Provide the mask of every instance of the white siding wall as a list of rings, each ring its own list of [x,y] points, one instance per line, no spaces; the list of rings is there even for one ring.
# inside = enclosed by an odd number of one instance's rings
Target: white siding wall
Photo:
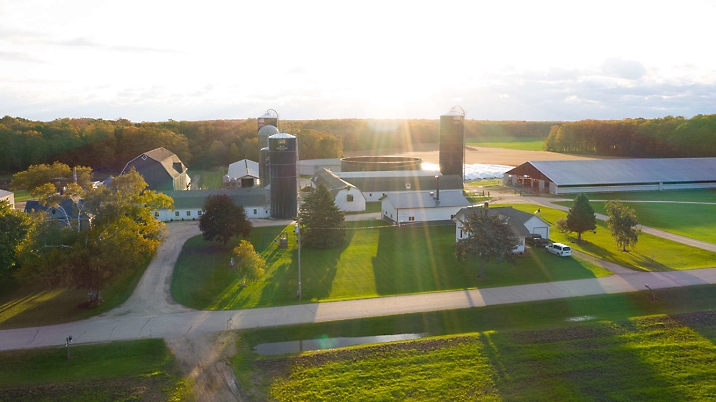
[[[173,211],[164,209],[162,210],[154,211],[154,217],[163,222],[174,221],[183,221],[199,220],[201,209],[194,208],[192,209],[176,209]],[[270,218],[270,210],[263,207],[244,207],[247,219],[260,218]]]
[[[400,193],[404,193],[411,190],[403,190],[399,191],[369,192],[363,192],[363,196],[367,202],[375,202],[380,200],[384,195]],[[451,193],[463,194],[463,191],[459,189],[451,189],[449,190],[440,190],[441,195]],[[426,191],[428,190],[423,190],[423,192],[430,192],[435,190]]]
[[[358,212],[366,210],[366,201],[362,193],[358,189],[354,188],[350,188],[348,189],[344,189],[338,192],[335,198],[335,202],[338,207],[341,211],[350,212]],[[352,197],[352,201],[348,201],[350,195]]]
[[[408,223],[423,222],[447,220],[451,220],[454,214],[456,214],[462,207],[438,207],[436,208],[422,208],[400,209],[397,213],[399,224]]]

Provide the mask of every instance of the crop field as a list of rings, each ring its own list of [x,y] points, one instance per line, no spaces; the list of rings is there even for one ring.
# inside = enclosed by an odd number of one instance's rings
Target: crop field
[[[575,258],[555,259],[540,250],[523,255],[516,264],[486,264],[486,278],[477,278],[479,262],[475,258],[459,263],[453,255],[455,236],[454,226],[434,226],[394,227],[375,221],[350,222],[345,245],[339,249],[325,250],[301,249],[303,302],[353,299],[471,288],[482,288],[605,276],[611,273],[605,269]],[[224,248],[214,242],[204,242],[200,236],[190,239],[185,245],[174,272],[172,294],[177,301],[190,307],[202,309],[229,309],[283,305],[296,303],[298,261],[296,239],[291,227],[256,228],[252,231],[251,240],[258,252],[266,258],[269,269],[261,280],[244,288],[240,288],[241,278],[229,268],[230,247]],[[279,249],[273,240],[282,230],[289,232],[289,249]]]
[[[281,401],[316,399],[384,400],[389,399],[434,400],[584,400],[704,400],[716,391],[716,368],[710,363],[716,356],[716,312],[707,310],[716,294],[716,285],[659,290],[656,302],[645,292],[614,294],[457,310],[246,331],[239,341],[239,353],[232,359],[238,379],[254,400],[263,400],[267,395]],[[365,336],[397,333],[424,333],[427,339],[291,355],[261,356],[252,352],[254,345],[267,342],[346,336]]]
[[[466,138],[466,146],[472,146],[494,148],[499,148],[519,150],[540,151],[544,150],[544,138],[526,137],[517,137],[497,136],[495,137],[474,137]]]

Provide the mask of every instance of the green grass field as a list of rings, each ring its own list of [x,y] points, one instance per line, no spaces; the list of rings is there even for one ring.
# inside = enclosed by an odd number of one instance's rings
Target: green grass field
[[[575,249],[622,266],[644,271],[666,271],[716,267],[716,253],[711,252],[667,240],[651,235],[642,233],[634,250],[626,253],[619,251],[604,222],[598,220],[596,233],[586,232],[582,234],[583,244],[576,244],[576,234],[567,235],[559,233],[554,226],[556,220],[567,215],[565,212],[540,206],[542,217],[552,225],[551,232],[551,240],[568,244]],[[512,207],[531,213],[536,210],[539,206],[528,204],[516,204]]]
[[[627,192],[605,193],[586,193],[585,195],[591,200],[631,200],[654,201],[672,201],[695,202],[708,202],[712,203],[716,202],[716,189],[692,189],[688,190],[657,191],[639,192]],[[561,198],[568,198],[573,199],[578,194],[565,194],[554,196]]]
[[[228,168],[217,168],[212,170],[191,170],[190,175],[193,181],[196,180],[199,182],[195,183],[191,183],[201,189],[205,189],[209,190],[216,189],[224,189],[223,180],[223,176],[227,174]],[[195,178],[198,177],[198,180]]]
[[[716,208],[716,204],[700,204],[637,202],[624,202],[625,205],[635,210],[639,223],[644,225],[687,237],[716,244]],[[606,215],[605,202],[590,202],[596,213]],[[570,202],[559,202],[558,204],[570,207]]]
[[[380,224],[374,221],[362,222],[347,222],[353,229],[348,231],[346,243],[342,248],[329,250],[301,250],[303,302],[338,300],[472,288],[482,288],[606,276],[609,272],[590,263],[573,258],[556,259],[541,250],[522,256],[517,264],[486,264],[486,279],[477,279],[478,263],[475,259],[459,263],[453,256],[455,234],[453,226],[411,227],[374,226],[367,228],[361,226]],[[241,278],[227,266],[230,259],[229,250],[215,243],[202,241],[201,235],[190,239],[185,245],[175,269],[172,285],[172,294],[177,301],[190,307],[202,309],[229,309],[296,304],[297,278],[297,256],[296,239],[291,231],[289,249],[280,250],[271,241],[283,228],[268,228],[255,228],[252,232],[251,241],[267,261],[269,268],[261,280],[244,288],[240,287]]]
[[[245,331],[239,341],[239,353],[232,359],[238,380],[253,400],[263,400],[267,394],[276,400],[339,399],[352,394],[351,399],[377,400],[388,399],[445,400],[446,395],[454,395],[454,399],[517,400],[578,400],[585,399],[666,400],[705,399],[714,392],[716,368],[711,363],[716,356],[716,314],[712,312],[685,314],[712,308],[716,285],[657,290],[658,301],[652,301],[648,292],[613,294],[456,310]],[[400,333],[422,333],[433,336],[473,333],[467,336],[439,338],[321,352],[311,352],[298,356],[258,356],[251,349],[260,343],[345,336],[372,336]],[[575,321],[581,319],[591,320],[586,324]]]
[[[84,319],[110,310],[120,305],[130,297],[136,285],[146,269],[149,261],[140,269],[136,270],[133,275],[122,280],[102,292],[105,303],[94,309],[81,309],[76,306],[80,303],[88,300],[88,294],[86,289],[79,290],[66,288],[62,288],[47,290],[39,290],[29,285],[8,291],[0,297],[0,329],[16,328],[56,324]]]
[[[75,345],[70,348],[71,359],[67,360],[66,349],[61,347],[0,352],[0,400],[11,401],[65,400],[70,401],[164,400],[190,400],[187,382],[180,378],[173,356],[162,339],[145,339],[145,340],[89,345]]]
[[[466,138],[466,146],[473,146],[495,148],[502,148],[518,150],[544,151],[544,138],[526,137],[511,137],[497,136],[495,137],[474,137]]]

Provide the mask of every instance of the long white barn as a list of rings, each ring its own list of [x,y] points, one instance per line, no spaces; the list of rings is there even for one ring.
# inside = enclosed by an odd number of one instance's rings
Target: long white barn
[[[529,161],[504,173],[504,182],[517,186],[524,186],[541,193],[564,194],[585,192],[652,191],[707,188],[716,188],[716,158],[649,158],[643,159],[576,160],[562,161]]]

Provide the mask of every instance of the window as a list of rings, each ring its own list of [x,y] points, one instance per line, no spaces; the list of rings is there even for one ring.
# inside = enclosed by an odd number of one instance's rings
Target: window
[[[175,211],[175,216],[178,217],[180,216],[180,212],[179,211]]]
[[[409,183],[405,183],[405,188],[407,189],[411,189],[411,184]]]
[[[155,211],[154,214],[155,217],[159,217],[159,212],[157,211]]]
[[[203,213],[202,209],[201,211],[200,209],[197,213],[198,216],[201,216]]]
[[[409,221],[415,221],[415,217],[411,216],[409,217]]]
[[[186,211],[186,215],[189,216],[191,216],[191,211],[187,210],[189,211]]]
[[[253,209],[253,214],[256,215],[257,213],[257,209]]]
[[[348,194],[347,197],[347,202],[353,202],[354,200],[354,196],[352,194]]]

